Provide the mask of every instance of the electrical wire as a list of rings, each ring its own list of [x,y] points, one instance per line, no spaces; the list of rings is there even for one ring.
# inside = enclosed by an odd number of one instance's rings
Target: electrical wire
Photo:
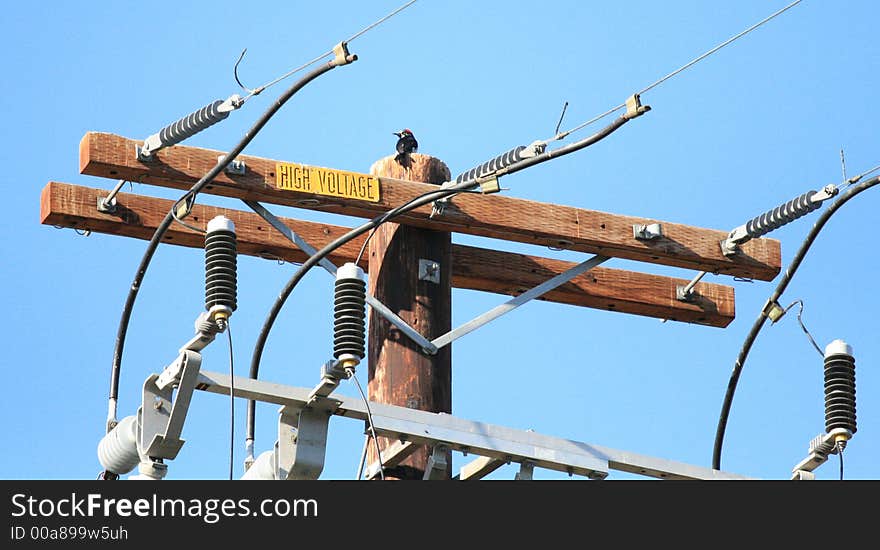
[[[848,201],[860,193],[880,183],[880,177],[875,177],[850,188],[844,193],[824,211],[815,223],[786,270],[776,288],[768,300],[768,304],[776,302],[785,290],[821,230],[832,215]],[[721,470],[721,454],[725,432],[734,395],[745,361],[756,338],[768,318],[763,308],[746,338],[735,362],[728,384],[717,426],[712,459],[712,469]]]
[[[180,203],[187,199],[191,195],[187,194],[176,202],[173,206],[170,212],[173,218],[173,221],[192,231],[202,234],[207,234],[207,231],[189,224],[180,219],[177,214],[177,209]]]
[[[369,402],[355,374],[354,369],[350,368],[345,369],[349,373],[350,378],[354,380],[358,390],[364,402],[367,414],[368,425],[370,430],[370,434],[373,441],[379,466],[380,479],[384,480],[384,473],[383,462],[377,436],[373,422],[372,415],[369,405]]]
[[[375,232],[376,228],[373,228],[368,235],[364,241],[356,258],[355,263],[356,265],[359,264],[370,240]]]
[[[258,95],[268,88],[323,59],[333,54],[333,50],[328,51],[297,67],[289,71],[267,83],[252,90],[248,89],[242,85],[238,78],[237,71],[238,66],[246,51],[245,47],[236,63],[234,72],[236,81],[248,94],[242,98],[242,104],[251,97]],[[416,2],[418,0],[410,0],[387,15],[372,23],[363,29],[359,31],[342,43],[349,43],[386,21]]]
[[[338,248],[364,233],[373,229],[393,218],[439,199],[453,196],[477,186],[483,179],[479,177],[450,186],[430,191],[419,196],[372,219],[332,241],[310,256],[299,268],[288,281],[271,307],[255,343],[249,373],[250,379],[258,379],[260,365],[267,338],[281,309],[295,287],[308,272],[324,258]],[[492,178],[515,173],[538,164],[572,153],[596,143],[613,133],[633,117],[622,115],[611,123],[591,136],[554,150],[547,151],[534,157],[528,157],[494,172]],[[246,446],[252,445],[255,438],[255,424],[256,404],[255,400],[249,400],[247,409]]]
[[[233,480],[234,449],[235,429],[234,396],[234,359],[232,334],[229,319],[224,321],[228,339],[229,361],[230,387],[229,395],[230,397],[230,437],[229,460],[229,480]]]
[[[837,444],[839,459],[839,479],[842,480],[844,479],[844,459],[843,455],[845,446],[843,441],[838,441]]]
[[[802,320],[802,316],[804,308],[804,304],[802,300],[798,299],[793,302],[783,310],[783,315],[789,311],[795,304],[800,306],[798,314],[797,319],[803,331],[809,339],[812,345],[820,355],[820,356],[824,357],[824,354],[821,349],[816,342],[809,331],[806,327]]]
[[[117,331],[111,371],[109,416],[107,426],[108,433],[115,422],[120,374],[125,341],[133,307],[145,275],[155,252],[176,215],[172,208],[156,229],[139,264],[124,305]],[[291,86],[277,98],[229,153],[191,188],[183,197],[194,196],[213,180],[253,139],[278,110],[296,93],[315,78],[338,66],[334,60],[313,70]]]
[[[636,95],[640,95],[649,91],[686,70],[700,61],[710,56],[719,50],[749,33],[763,25],[801,2],[803,0],[796,0],[743,31],[719,44],[675,70],[661,78],[639,91]],[[571,129],[557,134],[548,141],[560,140],[577,131],[625,107],[625,103],[614,107]]]

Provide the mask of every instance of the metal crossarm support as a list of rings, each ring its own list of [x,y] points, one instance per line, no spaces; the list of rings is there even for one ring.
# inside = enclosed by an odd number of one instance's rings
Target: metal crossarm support
[[[291,480],[310,480],[318,479],[324,466],[329,419],[340,403],[335,399],[323,398],[312,402],[310,406],[292,405],[284,405],[280,411],[278,433],[278,443],[277,478]]]
[[[493,320],[542,295],[552,290],[609,259],[607,256],[596,255],[577,265],[512,299],[465,323],[459,327],[435,339],[431,343],[438,349],[471,332]]]
[[[401,332],[418,344],[427,353],[432,355],[437,353],[438,347],[424,337],[381,302],[370,295],[366,295],[366,302],[378,313],[392,324],[401,330]],[[243,199],[244,203],[290,241],[311,256],[318,251],[308,243],[299,235],[293,231],[274,215],[258,202]],[[335,276],[337,267],[325,257],[318,262],[326,271]]]
[[[421,445],[446,445],[449,450],[493,458],[505,462],[530,462],[536,467],[599,479],[606,477],[611,469],[662,479],[749,479],[744,476],[669,460],[656,458],[532,432],[458,418],[449,414],[429,412],[381,403],[369,402],[369,409],[377,435]],[[312,390],[242,377],[235,377],[232,390],[235,397],[295,407],[303,407],[308,404]],[[338,396],[338,405],[331,413],[364,422],[368,420],[368,408],[361,398]],[[226,374],[202,371],[198,377],[196,389],[227,396],[230,391],[230,377]]]
[[[440,444],[433,447],[431,456],[428,459],[425,471],[423,477],[424,480],[441,480],[446,479],[446,475],[448,464],[446,457],[449,448],[446,445]]]
[[[144,384],[143,391],[141,419],[141,438],[139,446],[142,455],[154,458],[174,459],[185,442],[180,438],[201,364],[201,354],[190,350],[186,350],[165,370],[175,373],[170,376],[154,375],[148,377]],[[160,387],[158,383],[160,379],[170,379]],[[177,386],[176,397],[172,401],[175,385]]]

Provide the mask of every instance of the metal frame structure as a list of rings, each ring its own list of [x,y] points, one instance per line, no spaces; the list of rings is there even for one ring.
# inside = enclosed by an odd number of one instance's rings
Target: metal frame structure
[[[433,450],[423,479],[442,479],[447,469],[446,454],[450,450],[478,457],[473,462],[462,467],[457,480],[481,479],[504,464],[516,463],[521,465],[515,479],[532,479],[534,468],[542,468],[597,480],[604,479],[614,470],[660,479],[740,480],[749,478],[741,475],[528,431],[459,418],[446,413],[435,413],[331,394],[340,381],[339,372],[330,364],[322,366],[322,380],[314,389],[296,387],[209,371],[200,371],[201,355],[190,349],[183,349],[181,355],[161,373],[150,375],[145,382],[142,406],[138,413],[139,431],[138,450],[141,457],[149,457],[157,467],[176,457],[184,443],[180,436],[194,390],[236,397],[279,405],[278,435],[271,456],[271,479],[318,479],[323,470],[330,419],[335,416],[371,422],[376,434],[398,441],[386,451],[382,468],[389,468],[401,461],[419,445],[429,445]],[[375,477],[380,466],[375,463],[368,468],[367,478]],[[176,400],[170,399],[176,389]]]

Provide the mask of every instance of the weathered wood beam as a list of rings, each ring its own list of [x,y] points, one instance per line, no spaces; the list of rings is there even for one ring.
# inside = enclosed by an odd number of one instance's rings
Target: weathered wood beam
[[[689,303],[676,300],[676,286],[687,284],[688,280],[602,267],[597,267],[544,295],[540,300],[725,328],[735,317],[734,289],[728,286],[701,282],[695,287],[696,301]],[[109,191],[50,181],[41,194],[41,220],[43,224],[70,227],[148,240],[170,209],[173,201],[135,194],[121,193],[117,195],[117,210],[114,215],[97,211],[97,200],[106,196]],[[453,244],[452,282],[455,288],[478,290],[515,296],[572,267],[574,263],[559,260]],[[255,213],[196,204],[187,221],[201,226],[216,215],[223,214],[235,222],[238,241],[238,251],[243,254],[298,263],[304,262],[308,257]],[[347,232],[348,228],[313,222],[282,218],[284,223],[314,247],[320,248]],[[189,247],[204,248],[204,236],[175,223],[166,234],[163,242]],[[341,247],[329,257],[336,265],[355,260],[363,243],[363,235]],[[360,267],[368,270],[368,262],[362,257]]]
[[[431,205],[422,207],[395,218],[395,222],[430,229],[470,234],[531,244],[554,247],[760,280],[772,280],[781,270],[780,242],[772,239],[754,239],[744,244],[737,256],[723,256],[719,244],[727,235],[726,231],[706,229],[652,219],[620,215],[508,197],[498,194],[463,193],[451,200],[449,206],[441,216],[430,219]],[[80,173],[187,190],[213,167],[225,152],[178,145],[159,151],[153,161],[141,162],[136,158],[135,147],[141,142],[111,134],[90,132],[82,138],[80,145]],[[247,167],[244,175],[221,174],[204,189],[205,193],[260,201],[359,217],[372,218],[437,187],[433,185],[389,178],[379,178],[381,193],[378,201],[357,200],[277,188],[276,183],[276,160],[240,155]],[[633,226],[661,223],[663,236],[652,240],[639,240],[633,236]]]

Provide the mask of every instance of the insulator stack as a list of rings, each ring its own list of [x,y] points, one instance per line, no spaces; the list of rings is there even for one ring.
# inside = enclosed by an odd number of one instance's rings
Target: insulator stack
[[[97,450],[99,461],[105,470],[114,474],[120,475],[130,473],[138,464],[140,459],[137,447],[137,419],[134,415],[124,418],[107,434],[100,441]]]
[[[237,307],[237,257],[236,252],[237,244],[234,223],[223,215],[214,218],[208,223],[205,241],[205,306],[214,319],[228,317]]]
[[[334,299],[334,358],[348,366],[357,365],[365,355],[365,336],[366,316],[365,312],[366,296],[366,286],[363,269],[353,263],[347,263],[338,269],[336,275]]]
[[[235,93],[226,100],[219,99],[185,116],[163,128],[158,132],[148,137],[138,151],[138,157],[142,160],[147,160],[151,158],[153,153],[163,148],[177,144],[221,121],[228,117],[230,112],[240,107],[243,103],[242,98]]]
[[[825,349],[824,358],[825,423],[827,434],[837,428],[843,428],[853,434],[857,431],[856,418],[856,409],[855,364],[852,347],[840,339],[832,341]]]
[[[456,177],[456,183],[460,183],[466,181],[491,173],[522,160],[522,152],[527,148],[524,146],[518,146],[481,165],[464,172]]]
[[[160,141],[164,147],[172,146],[221,121],[228,117],[230,111],[223,111],[219,108],[225,102],[221,98],[213,102],[165,127],[159,131],[159,137]]]
[[[745,230],[749,237],[756,238],[776,229],[801,217],[817,209],[821,206],[821,201],[813,201],[811,198],[818,192],[811,190],[794,199],[791,200],[786,203],[766,212],[759,216],[754,218],[745,224]]]

